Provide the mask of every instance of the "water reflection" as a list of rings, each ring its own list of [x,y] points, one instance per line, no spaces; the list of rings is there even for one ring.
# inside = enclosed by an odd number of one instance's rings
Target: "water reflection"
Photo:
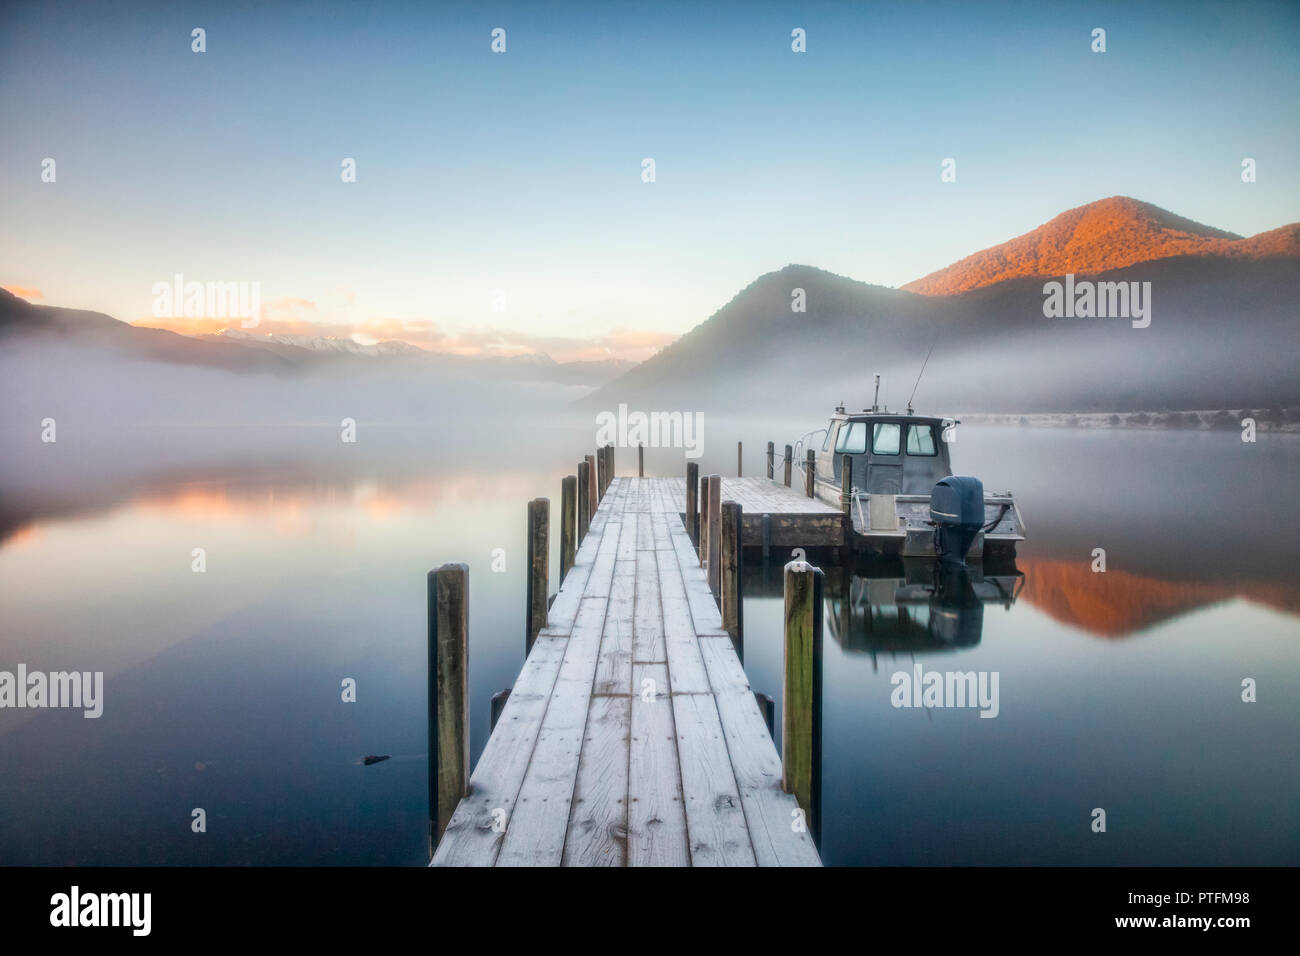
[[[931,561],[908,559],[901,561],[875,563],[832,570],[827,577],[829,612],[827,616],[830,635],[846,652],[871,654],[875,666],[879,654],[941,653],[976,645],[981,641],[985,605],[992,603],[1008,609],[1014,604],[1024,583],[1024,576],[1013,568],[986,574],[980,566],[954,567]]]

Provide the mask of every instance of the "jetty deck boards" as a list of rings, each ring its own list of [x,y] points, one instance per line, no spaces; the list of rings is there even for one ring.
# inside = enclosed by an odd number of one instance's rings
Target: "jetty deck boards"
[[[781,762],[680,517],[684,491],[681,479],[620,477],[611,482],[482,755],[440,841],[431,865],[643,866],[648,865],[821,865],[811,835],[794,826],[798,803],[781,789]]]
[[[842,512],[819,498],[810,498],[799,488],[790,488],[779,482],[763,477],[722,477],[721,500],[731,500],[740,504],[743,514],[742,522],[743,544],[747,546],[762,546],[765,542],[771,546],[838,546],[844,543]],[[685,514],[685,478],[661,478],[645,480],[661,482],[677,513]]]

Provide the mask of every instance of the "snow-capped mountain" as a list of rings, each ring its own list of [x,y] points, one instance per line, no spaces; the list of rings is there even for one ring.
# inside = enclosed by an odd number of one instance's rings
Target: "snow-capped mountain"
[[[366,346],[349,338],[264,333],[228,328],[215,334],[222,339],[242,344],[291,346],[312,351],[376,357],[399,355],[415,355],[426,354],[424,350],[406,343],[389,340]]]

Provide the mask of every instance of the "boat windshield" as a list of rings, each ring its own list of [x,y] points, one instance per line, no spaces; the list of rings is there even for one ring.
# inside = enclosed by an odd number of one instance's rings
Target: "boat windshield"
[[[937,452],[934,436],[933,425],[909,425],[906,450],[909,456],[935,456]]]
[[[841,428],[836,445],[836,454],[846,454],[855,455],[864,453],[866,449],[866,424],[862,422],[851,422]]]

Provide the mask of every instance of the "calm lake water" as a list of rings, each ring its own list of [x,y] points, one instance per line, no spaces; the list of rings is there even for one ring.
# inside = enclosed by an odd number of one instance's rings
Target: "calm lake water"
[[[385,446],[406,451],[342,463],[270,455],[284,436],[270,435],[256,461],[225,471],[199,467],[98,469],[69,458],[61,492],[28,509],[10,502],[0,552],[0,669],[105,671],[104,716],[88,721],[77,711],[0,710],[0,864],[422,864],[427,861],[425,572],[448,560],[470,563],[472,749],[475,759],[487,739],[490,695],[511,685],[523,658],[525,502],[557,493],[591,434],[579,431],[538,437],[524,454],[484,450],[439,454],[449,443],[396,431]],[[1031,538],[1012,572],[941,597],[930,595],[928,571],[886,565],[826,566],[821,846],[827,864],[1300,864],[1300,593],[1300,531],[1294,495],[1300,440],[1265,434],[1252,446],[1231,433],[962,428],[953,454],[955,469],[1017,494]],[[789,554],[773,553],[767,567],[751,555],[746,571],[746,667],[755,689],[781,699],[781,565]],[[999,716],[981,720],[978,709],[894,708],[890,675],[919,665],[926,671],[998,672]],[[801,431],[710,422],[710,433],[745,439],[747,474],[761,473],[763,444]],[[734,474],[735,444],[710,444],[702,469]],[[650,453],[648,473],[681,473],[680,451]],[[190,832],[193,808],[206,810],[207,833]],[[1257,703],[1241,701],[1243,678],[1257,680]],[[1106,833],[1091,832],[1093,808],[1106,809]],[[206,549],[206,573],[191,571],[192,549]],[[341,701],[343,679],[356,679],[357,702]],[[1106,549],[1107,572],[1093,573],[1093,549]],[[503,549],[505,570],[491,571],[494,549]],[[366,768],[364,754],[394,755]]]

